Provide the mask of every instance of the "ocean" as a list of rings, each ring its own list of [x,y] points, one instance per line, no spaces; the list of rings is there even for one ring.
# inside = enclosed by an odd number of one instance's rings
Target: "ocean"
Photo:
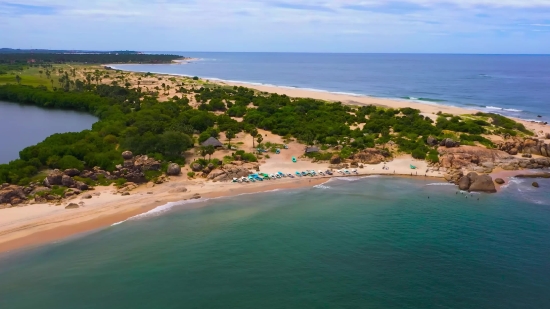
[[[531,180],[513,180],[497,195],[457,193],[455,186],[424,178],[367,177],[363,178],[335,179],[317,187],[243,195],[193,203],[174,203],[138,217],[95,232],[35,248],[0,256],[0,308],[71,308],[382,308],[387,309],[474,308],[478,309],[550,308],[550,202],[548,191],[550,180],[539,180],[541,189],[531,188]]]
[[[164,52],[200,59],[187,65],[115,65],[114,67],[135,71],[176,74],[257,84],[262,84],[395,99],[432,104],[444,104],[490,112],[536,121],[549,121],[550,114],[550,55],[463,55],[441,54],[318,54],[296,53],[210,53],[188,52]]]

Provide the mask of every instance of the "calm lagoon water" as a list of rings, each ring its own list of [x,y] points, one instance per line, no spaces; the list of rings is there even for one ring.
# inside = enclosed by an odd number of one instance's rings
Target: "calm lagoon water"
[[[380,178],[337,179],[313,188],[248,195],[189,204],[177,203],[170,209],[127,221],[91,234],[33,249],[0,257],[0,308],[351,308],[420,309],[439,308],[550,308],[550,201],[547,191],[550,181],[542,179],[539,191],[531,187],[529,182],[515,180],[499,195],[464,195],[456,192],[456,187],[421,179]]]
[[[19,152],[26,147],[39,143],[49,136],[56,133],[75,132],[79,132],[86,129],[91,129],[93,123],[97,121],[97,117],[83,113],[71,111],[55,110],[45,109],[33,106],[15,104],[0,101],[0,131],[2,135],[0,149],[0,164],[8,163],[10,161],[19,158]]]

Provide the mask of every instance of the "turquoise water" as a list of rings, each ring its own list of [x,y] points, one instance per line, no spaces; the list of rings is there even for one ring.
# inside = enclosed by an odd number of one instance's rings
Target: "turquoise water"
[[[540,180],[541,189],[531,189],[529,181],[514,181],[498,195],[464,195],[456,192],[456,187],[423,179],[366,178],[350,180],[334,180],[322,186],[297,190],[272,192],[180,205],[83,236],[37,248],[0,257],[0,308],[349,308],[550,308],[550,217],[549,180]]]

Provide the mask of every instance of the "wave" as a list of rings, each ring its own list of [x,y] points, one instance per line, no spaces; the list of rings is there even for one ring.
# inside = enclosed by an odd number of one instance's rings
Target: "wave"
[[[426,184],[426,186],[455,186],[455,184],[449,183],[428,183],[430,184]]]
[[[512,112],[523,112],[523,110],[516,109],[510,108],[503,108],[492,106],[485,106],[486,109],[493,110],[500,110]]]
[[[322,189],[331,189],[331,187],[329,186],[324,185],[320,184],[321,185],[317,185],[313,186],[313,188]]]

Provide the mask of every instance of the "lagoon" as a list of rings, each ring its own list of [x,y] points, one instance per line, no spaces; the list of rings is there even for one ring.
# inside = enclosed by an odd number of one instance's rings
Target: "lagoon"
[[[4,164],[19,157],[19,152],[26,147],[34,145],[42,141],[47,137],[56,133],[75,132],[79,132],[86,129],[91,129],[93,123],[99,119],[91,115],[79,112],[71,111],[46,109],[33,106],[23,105],[0,101],[0,130],[1,134],[0,159],[0,164]]]

